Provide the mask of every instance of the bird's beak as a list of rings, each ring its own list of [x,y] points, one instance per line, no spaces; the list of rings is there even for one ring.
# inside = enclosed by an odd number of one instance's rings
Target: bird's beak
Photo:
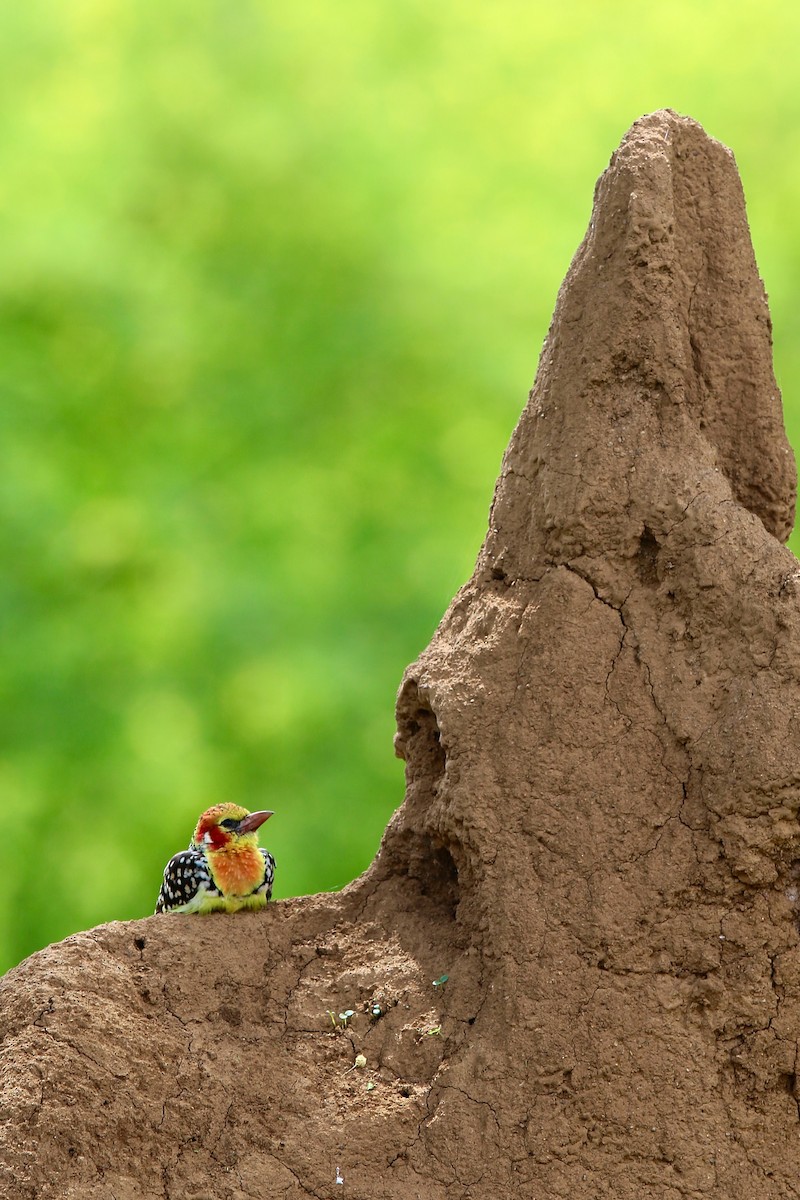
[[[251,813],[245,817],[239,822],[238,829],[238,833],[249,833],[256,830],[270,817],[274,815],[273,811],[264,810]]]

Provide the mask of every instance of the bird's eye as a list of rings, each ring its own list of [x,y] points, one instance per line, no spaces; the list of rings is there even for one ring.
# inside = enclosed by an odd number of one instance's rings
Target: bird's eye
[[[232,818],[228,818],[220,822],[221,827],[227,830],[232,830],[236,828],[239,824],[238,820]]]

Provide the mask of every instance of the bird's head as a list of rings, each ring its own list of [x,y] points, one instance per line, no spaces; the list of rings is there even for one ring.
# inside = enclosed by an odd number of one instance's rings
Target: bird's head
[[[196,826],[192,841],[193,845],[206,851],[222,850],[238,845],[257,844],[256,830],[274,813],[270,811],[250,812],[241,806],[231,803],[221,803],[210,808],[201,815]]]

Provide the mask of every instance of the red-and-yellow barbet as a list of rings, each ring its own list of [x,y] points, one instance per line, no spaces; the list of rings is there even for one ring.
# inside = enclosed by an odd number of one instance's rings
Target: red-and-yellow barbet
[[[257,844],[257,830],[273,813],[269,811],[252,812],[234,803],[221,803],[205,811],[198,820],[189,848],[173,856],[166,866],[155,912],[207,913],[217,911],[255,910],[264,908],[271,896],[275,866],[274,856]]]

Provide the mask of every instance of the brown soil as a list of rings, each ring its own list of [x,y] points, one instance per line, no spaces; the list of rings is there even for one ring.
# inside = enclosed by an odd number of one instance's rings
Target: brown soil
[[[2,987],[3,1195],[28,1200],[241,1200],[282,1197],[494,1200],[498,1197],[737,1198],[800,1196],[797,1041],[800,1030],[800,825],[800,569],[783,543],[793,522],[795,475],[771,364],[770,318],[751,247],[734,157],[692,121],[661,111],[634,124],[598,185],[592,221],[563,286],[533,392],[504,460],[487,537],[473,577],[455,599],[428,649],[406,674],[398,700],[398,752],[407,760],[407,794],[369,871],[341,894],[275,903],[266,913],[204,918],[168,916],[100,927],[35,955],[8,975]]]

